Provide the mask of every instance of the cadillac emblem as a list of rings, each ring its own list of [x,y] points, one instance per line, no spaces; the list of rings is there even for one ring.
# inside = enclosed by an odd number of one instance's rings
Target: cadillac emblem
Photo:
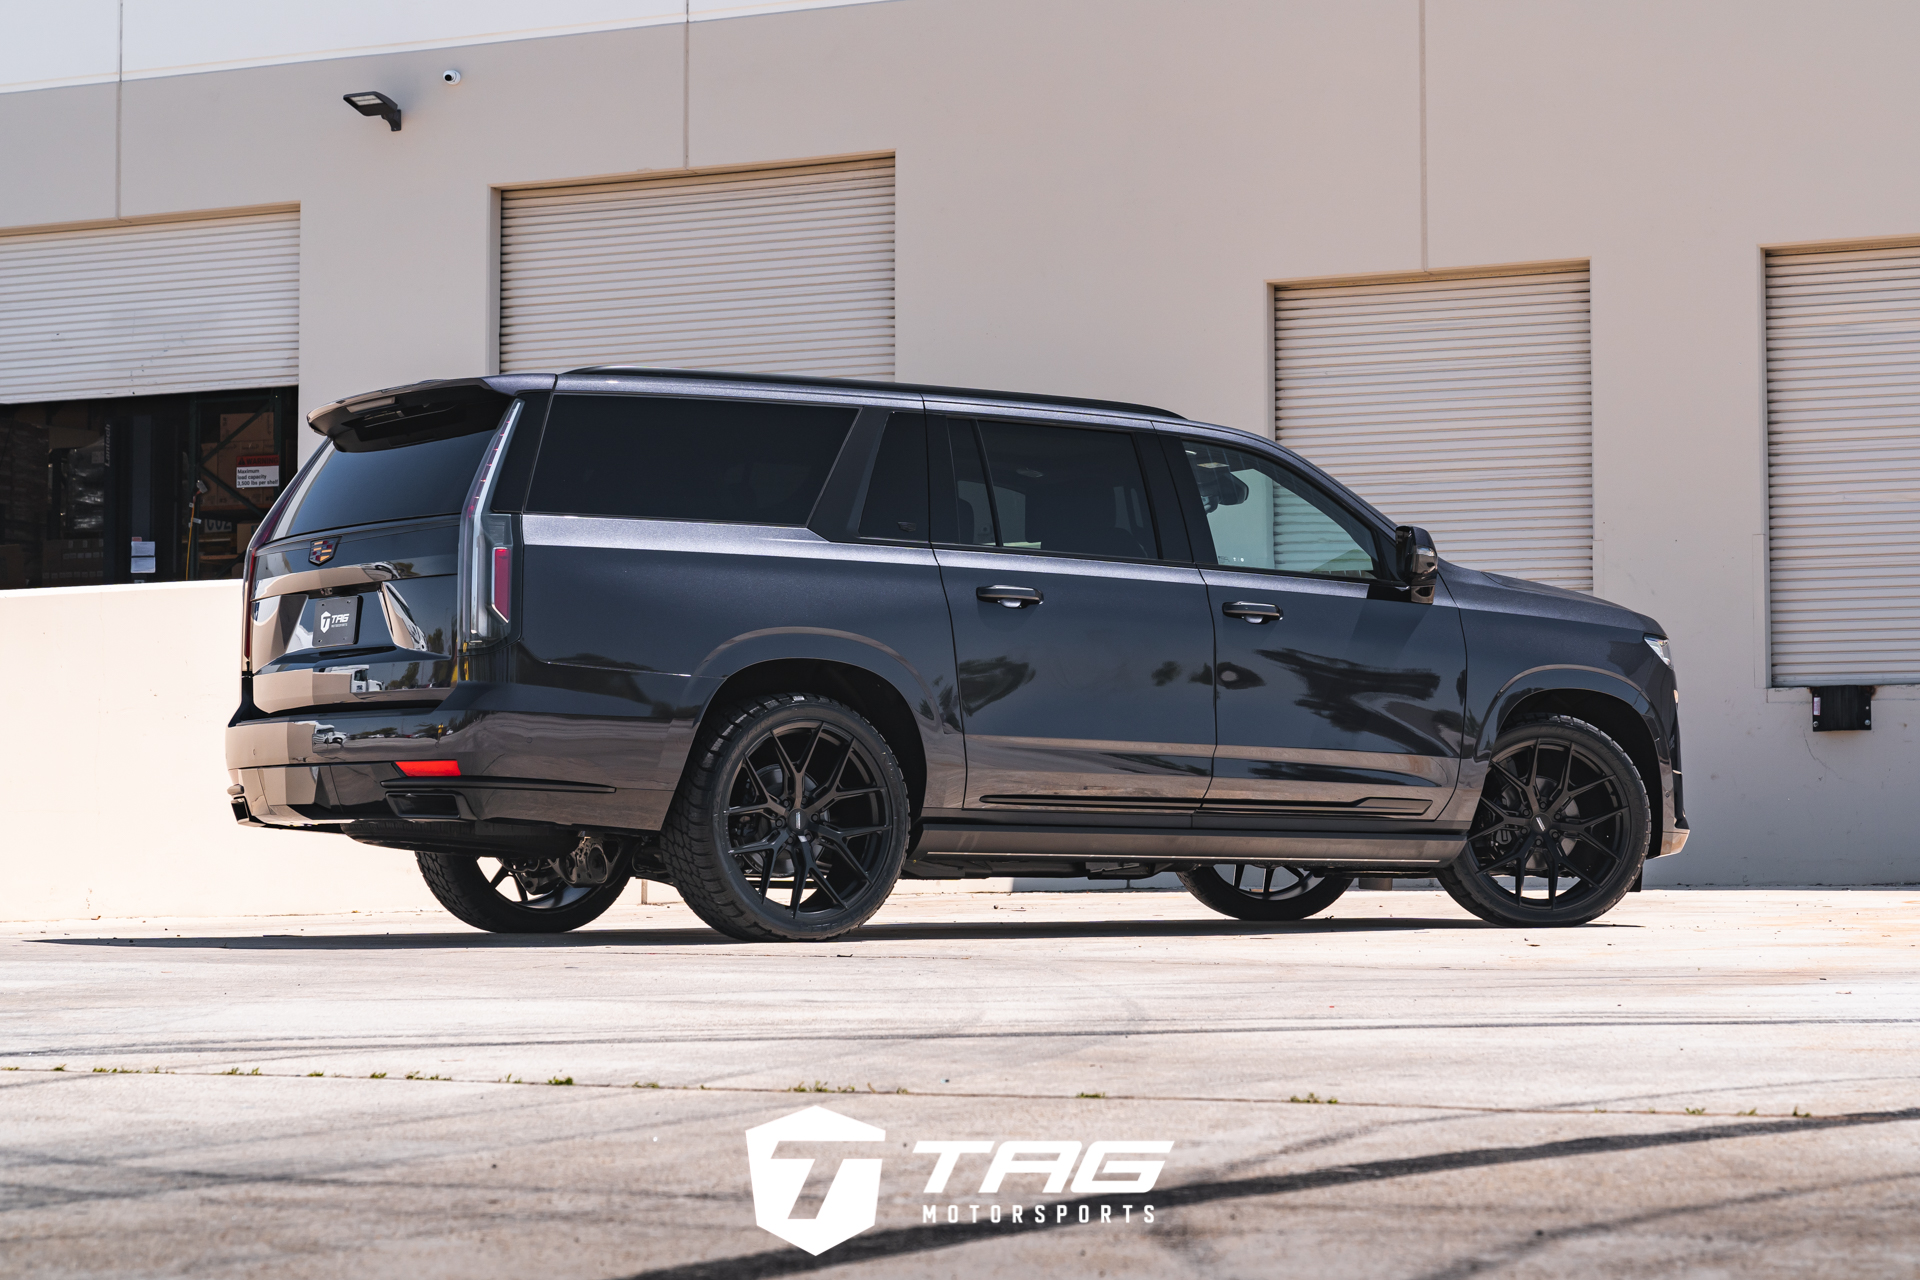
[[[334,538],[314,539],[310,546],[309,561],[316,566],[323,565],[331,560],[335,555],[338,539]]]

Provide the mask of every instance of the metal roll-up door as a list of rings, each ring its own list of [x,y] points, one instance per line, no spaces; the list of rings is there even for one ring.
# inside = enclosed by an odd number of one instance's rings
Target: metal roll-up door
[[[298,382],[299,214],[287,211],[172,222],[0,236],[0,402],[39,401],[286,385]]]
[[[1584,268],[1454,279],[1280,287],[1275,290],[1276,438],[1345,482],[1397,522],[1427,527],[1447,560],[1581,591],[1592,590],[1591,377],[1588,273]]]
[[[1777,685],[1920,683],[1920,420],[1920,246],[1840,252],[1769,254],[1766,261],[1770,608],[1772,682]]]
[[[808,166],[722,175],[505,192],[502,206],[500,356],[503,371],[552,370],[601,363],[636,363],[672,367],[890,378],[894,369],[894,190],[892,161],[886,160]]]

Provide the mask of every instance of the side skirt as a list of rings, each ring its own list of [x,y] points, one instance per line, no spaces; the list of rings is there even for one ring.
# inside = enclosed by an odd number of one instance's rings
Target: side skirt
[[[1033,860],[1092,858],[1136,862],[1276,862],[1320,867],[1404,871],[1436,869],[1452,861],[1461,850],[1465,832],[1443,832],[1339,834],[1325,832],[1285,834],[1224,830],[1187,830],[1108,828],[1074,830],[1048,826],[928,824],[911,856],[920,861],[946,855]]]

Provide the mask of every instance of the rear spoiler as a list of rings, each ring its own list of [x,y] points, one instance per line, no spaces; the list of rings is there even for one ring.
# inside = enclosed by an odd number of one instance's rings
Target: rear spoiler
[[[552,390],[557,378],[552,374],[518,374],[464,379],[434,380],[366,393],[316,408],[306,416],[310,429],[340,444],[348,433],[364,447],[403,443],[405,439],[486,429],[496,425],[511,400],[520,394]]]

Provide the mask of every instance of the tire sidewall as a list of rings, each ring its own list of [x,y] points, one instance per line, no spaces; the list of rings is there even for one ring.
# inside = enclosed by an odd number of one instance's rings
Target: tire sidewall
[[[906,857],[911,824],[910,802],[902,772],[890,745],[866,719],[836,701],[802,695],[800,700],[784,699],[772,709],[748,717],[717,757],[710,778],[711,793],[703,798],[708,817],[701,835],[729,894],[761,929],[792,940],[826,940],[858,927],[878,911],[893,891]],[[765,735],[797,723],[824,721],[854,738],[874,761],[888,796],[890,827],[887,852],[869,884],[845,909],[828,919],[812,923],[772,909],[730,852],[726,812],[727,793],[744,758]]]
[[[1555,927],[1585,924],[1617,906],[1639,875],[1650,837],[1652,814],[1645,784],[1631,758],[1613,738],[1596,727],[1567,715],[1514,724],[1496,740],[1489,759],[1498,759],[1515,746],[1530,741],[1572,742],[1604,763],[1624,797],[1629,815],[1629,850],[1602,885],[1601,890],[1574,906],[1549,908],[1522,907],[1489,883],[1488,877],[1479,870],[1472,847],[1464,844],[1460,856],[1441,873],[1441,881],[1455,900],[1480,917],[1502,925]]]

